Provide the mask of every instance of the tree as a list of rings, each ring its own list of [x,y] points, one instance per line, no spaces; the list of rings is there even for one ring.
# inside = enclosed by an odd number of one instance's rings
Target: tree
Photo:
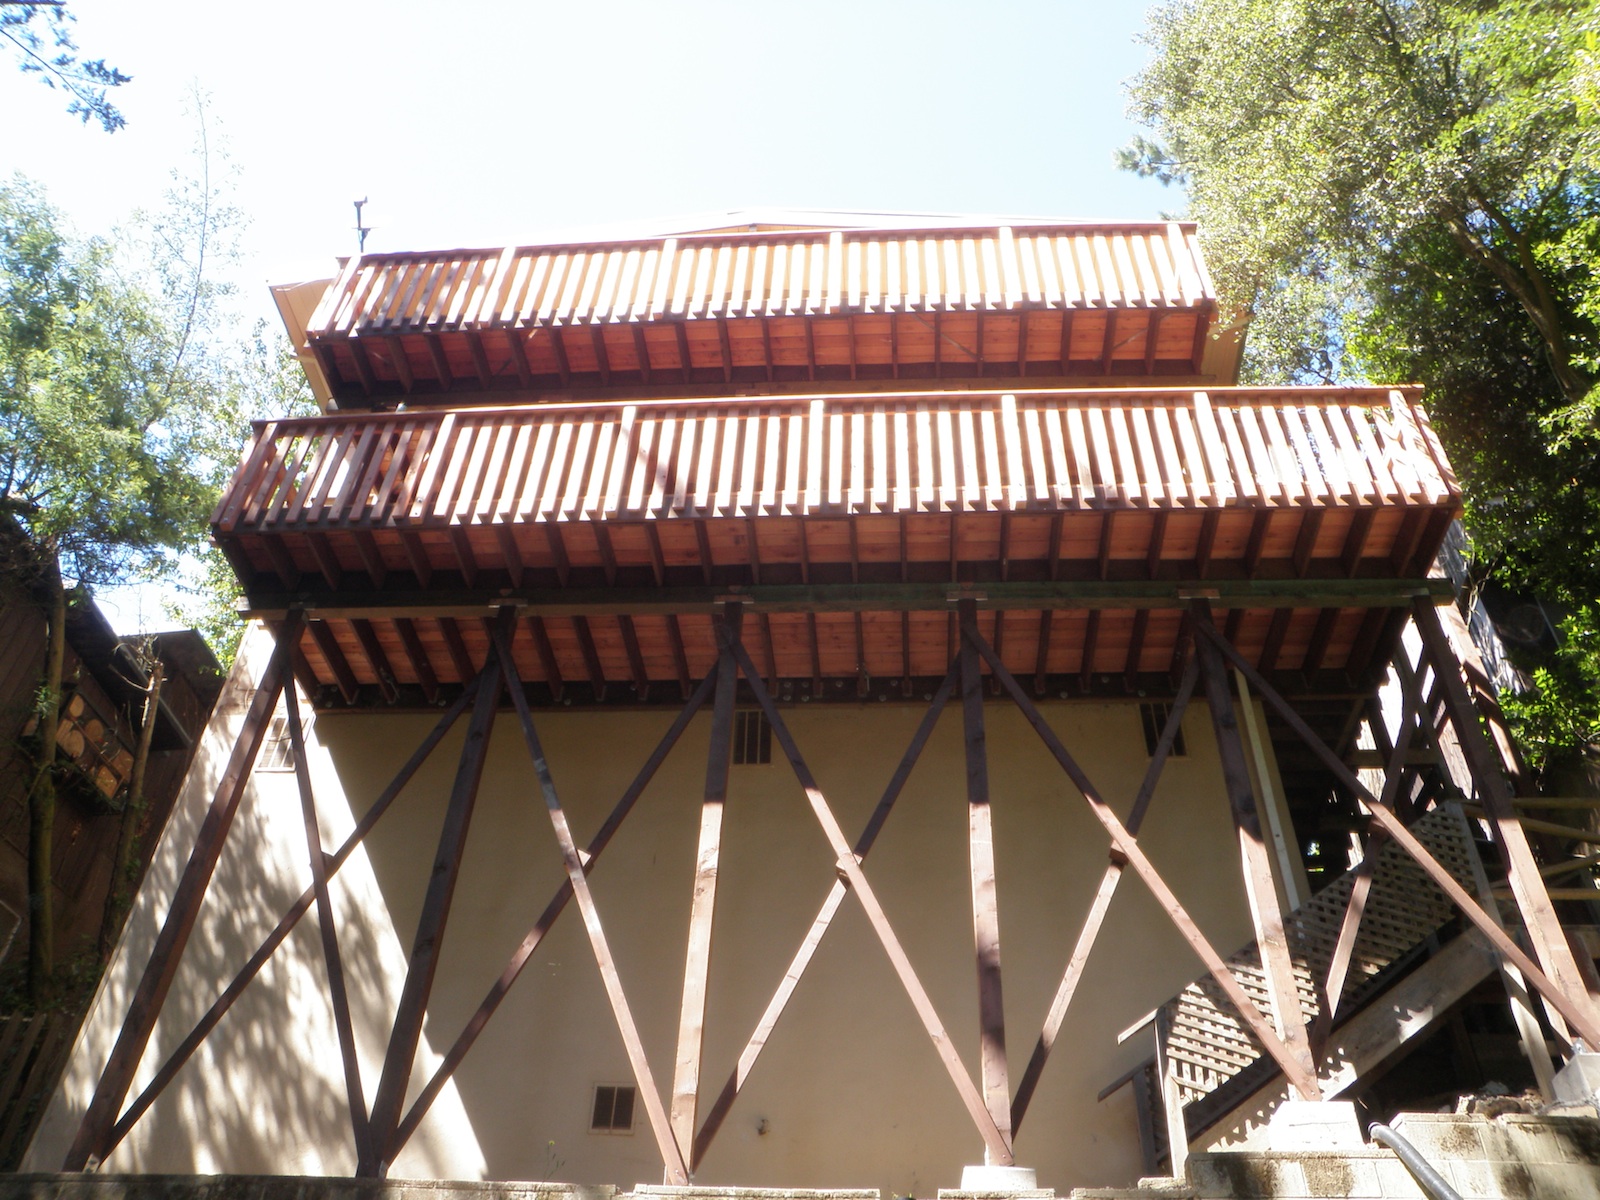
[[[87,586],[170,565],[170,550],[193,539],[231,457],[237,422],[232,407],[237,397],[197,368],[192,323],[164,296],[141,289],[124,276],[106,241],[75,241],[62,230],[59,216],[28,181],[18,178],[0,189],[0,512],[21,548],[14,560],[46,611],[50,629],[46,673],[38,692],[39,742],[36,772],[29,791],[29,991],[36,1004],[48,1001],[54,969],[50,876],[55,797],[55,732],[61,704],[65,622],[70,585]]]
[[[63,0],[0,0],[0,36],[11,43],[24,73],[37,74],[49,88],[60,88],[69,94],[68,113],[79,116],[84,123],[96,119],[108,134],[125,126],[125,117],[108,99],[108,91],[131,81],[131,77],[106,64],[104,59],[82,58],[71,32],[75,17],[66,8]]]
[[[1130,112],[1153,132],[1121,153],[1123,166],[1183,186],[1226,302],[1253,311],[1245,375],[1261,381],[1418,380],[1428,386],[1428,404],[1464,484],[1479,570],[1582,611],[1600,597],[1600,410],[1594,385],[1600,368],[1600,7],[1596,0],[1177,0],[1154,13],[1147,34],[1155,56],[1130,87]]]

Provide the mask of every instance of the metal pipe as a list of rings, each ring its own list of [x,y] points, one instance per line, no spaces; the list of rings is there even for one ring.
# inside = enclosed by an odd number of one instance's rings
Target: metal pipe
[[[1428,1163],[1411,1143],[1390,1127],[1381,1123],[1373,1123],[1368,1130],[1370,1139],[1392,1150],[1399,1158],[1430,1200],[1461,1200],[1460,1195],[1433,1166]]]

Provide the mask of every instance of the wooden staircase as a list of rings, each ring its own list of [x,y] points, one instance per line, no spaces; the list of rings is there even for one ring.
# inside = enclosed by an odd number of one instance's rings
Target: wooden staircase
[[[1439,944],[1437,934],[1455,913],[1447,897],[1401,849],[1389,842],[1379,849],[1371,887],[1336,1013],[1338,1032],[1320,1058],[1319,1073],[1341,1091],[1353,1081],[1352,1043],[1359,1042],[1358,1058],[1375,1064],[1444,1013],[1443,999],[1464,992],[1494,969],[1495,957],[1475,931],[1462,936],[1435,959],[1417,966]],[[1180,1110],[1190,1141],[1261,1098],[1262,1089],[1283,1087],[1278,1070],[1213,980],[1207,976],[1192,983],[1155,1013],[1157,1054],[1145,1071],[1133,1075],[1148,1166],[1164,1160],[1172,1106]],[[1322,992],[1357,873],[1353,868],[1284,918],[1304,1020],[1314,1022],[1323,1009]],[[1425,814],[1410,828],[1468,892],[1478,893],[1485,883],[1470,827],[1459,807],[1450,803]],[[1268,1012],[1268,990],[1254,941],[1230,957],[1227,963],[1254,1002]],[[1380,992],[1386,998],[1381,1013],[1353,1038],[1348,1031]],[[1423,1020],[1399,1018],[1397,996],[1408,972],[1419,977],[1403,1006]]]

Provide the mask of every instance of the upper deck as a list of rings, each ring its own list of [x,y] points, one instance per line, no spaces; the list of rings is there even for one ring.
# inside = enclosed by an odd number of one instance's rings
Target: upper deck
[[[366,254],[347,261],[334,281],[297,299],[296,341],[324,404],[357,407],[434,402],[497,402],[531,393],[580,393],[623,387],[669,395],[734,385],[770,388],[889,384],[900,380],[1134,382],[1156,378],[1230,384],[1237,357],[1238,337],[1218,331],[1216,299],[1191,225],[1178,223],[1071,224],[900,230],[756,230],[613,242],[416,253]]]

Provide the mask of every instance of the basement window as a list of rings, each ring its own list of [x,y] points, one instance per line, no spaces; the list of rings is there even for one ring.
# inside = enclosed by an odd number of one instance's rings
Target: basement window
[[[770,764],[771,760],[771,747],[772,735],[771,726],[764,712],[757,710],[742,710],[734,713],[732,762],[736,765]]]
[[[594,1090],[590,1128],[590,1132],[607,1133],[632,1133],[636,1089],[632,1086],[608,1085],[597,1085]]]
[[[285,773],[294,771],[292,746],[285,714],[273,717],[258,754],[255,768],[257,772]]]
[[[1171,709],[1169,705],[1158,703],[1140,703],[1140,713],[1145,745],[1148,757],[1153,757],[1162,732],[1169,718]],[[1172,758],[1186,757],[1186,748],[1181,722],[1168,755]]]

